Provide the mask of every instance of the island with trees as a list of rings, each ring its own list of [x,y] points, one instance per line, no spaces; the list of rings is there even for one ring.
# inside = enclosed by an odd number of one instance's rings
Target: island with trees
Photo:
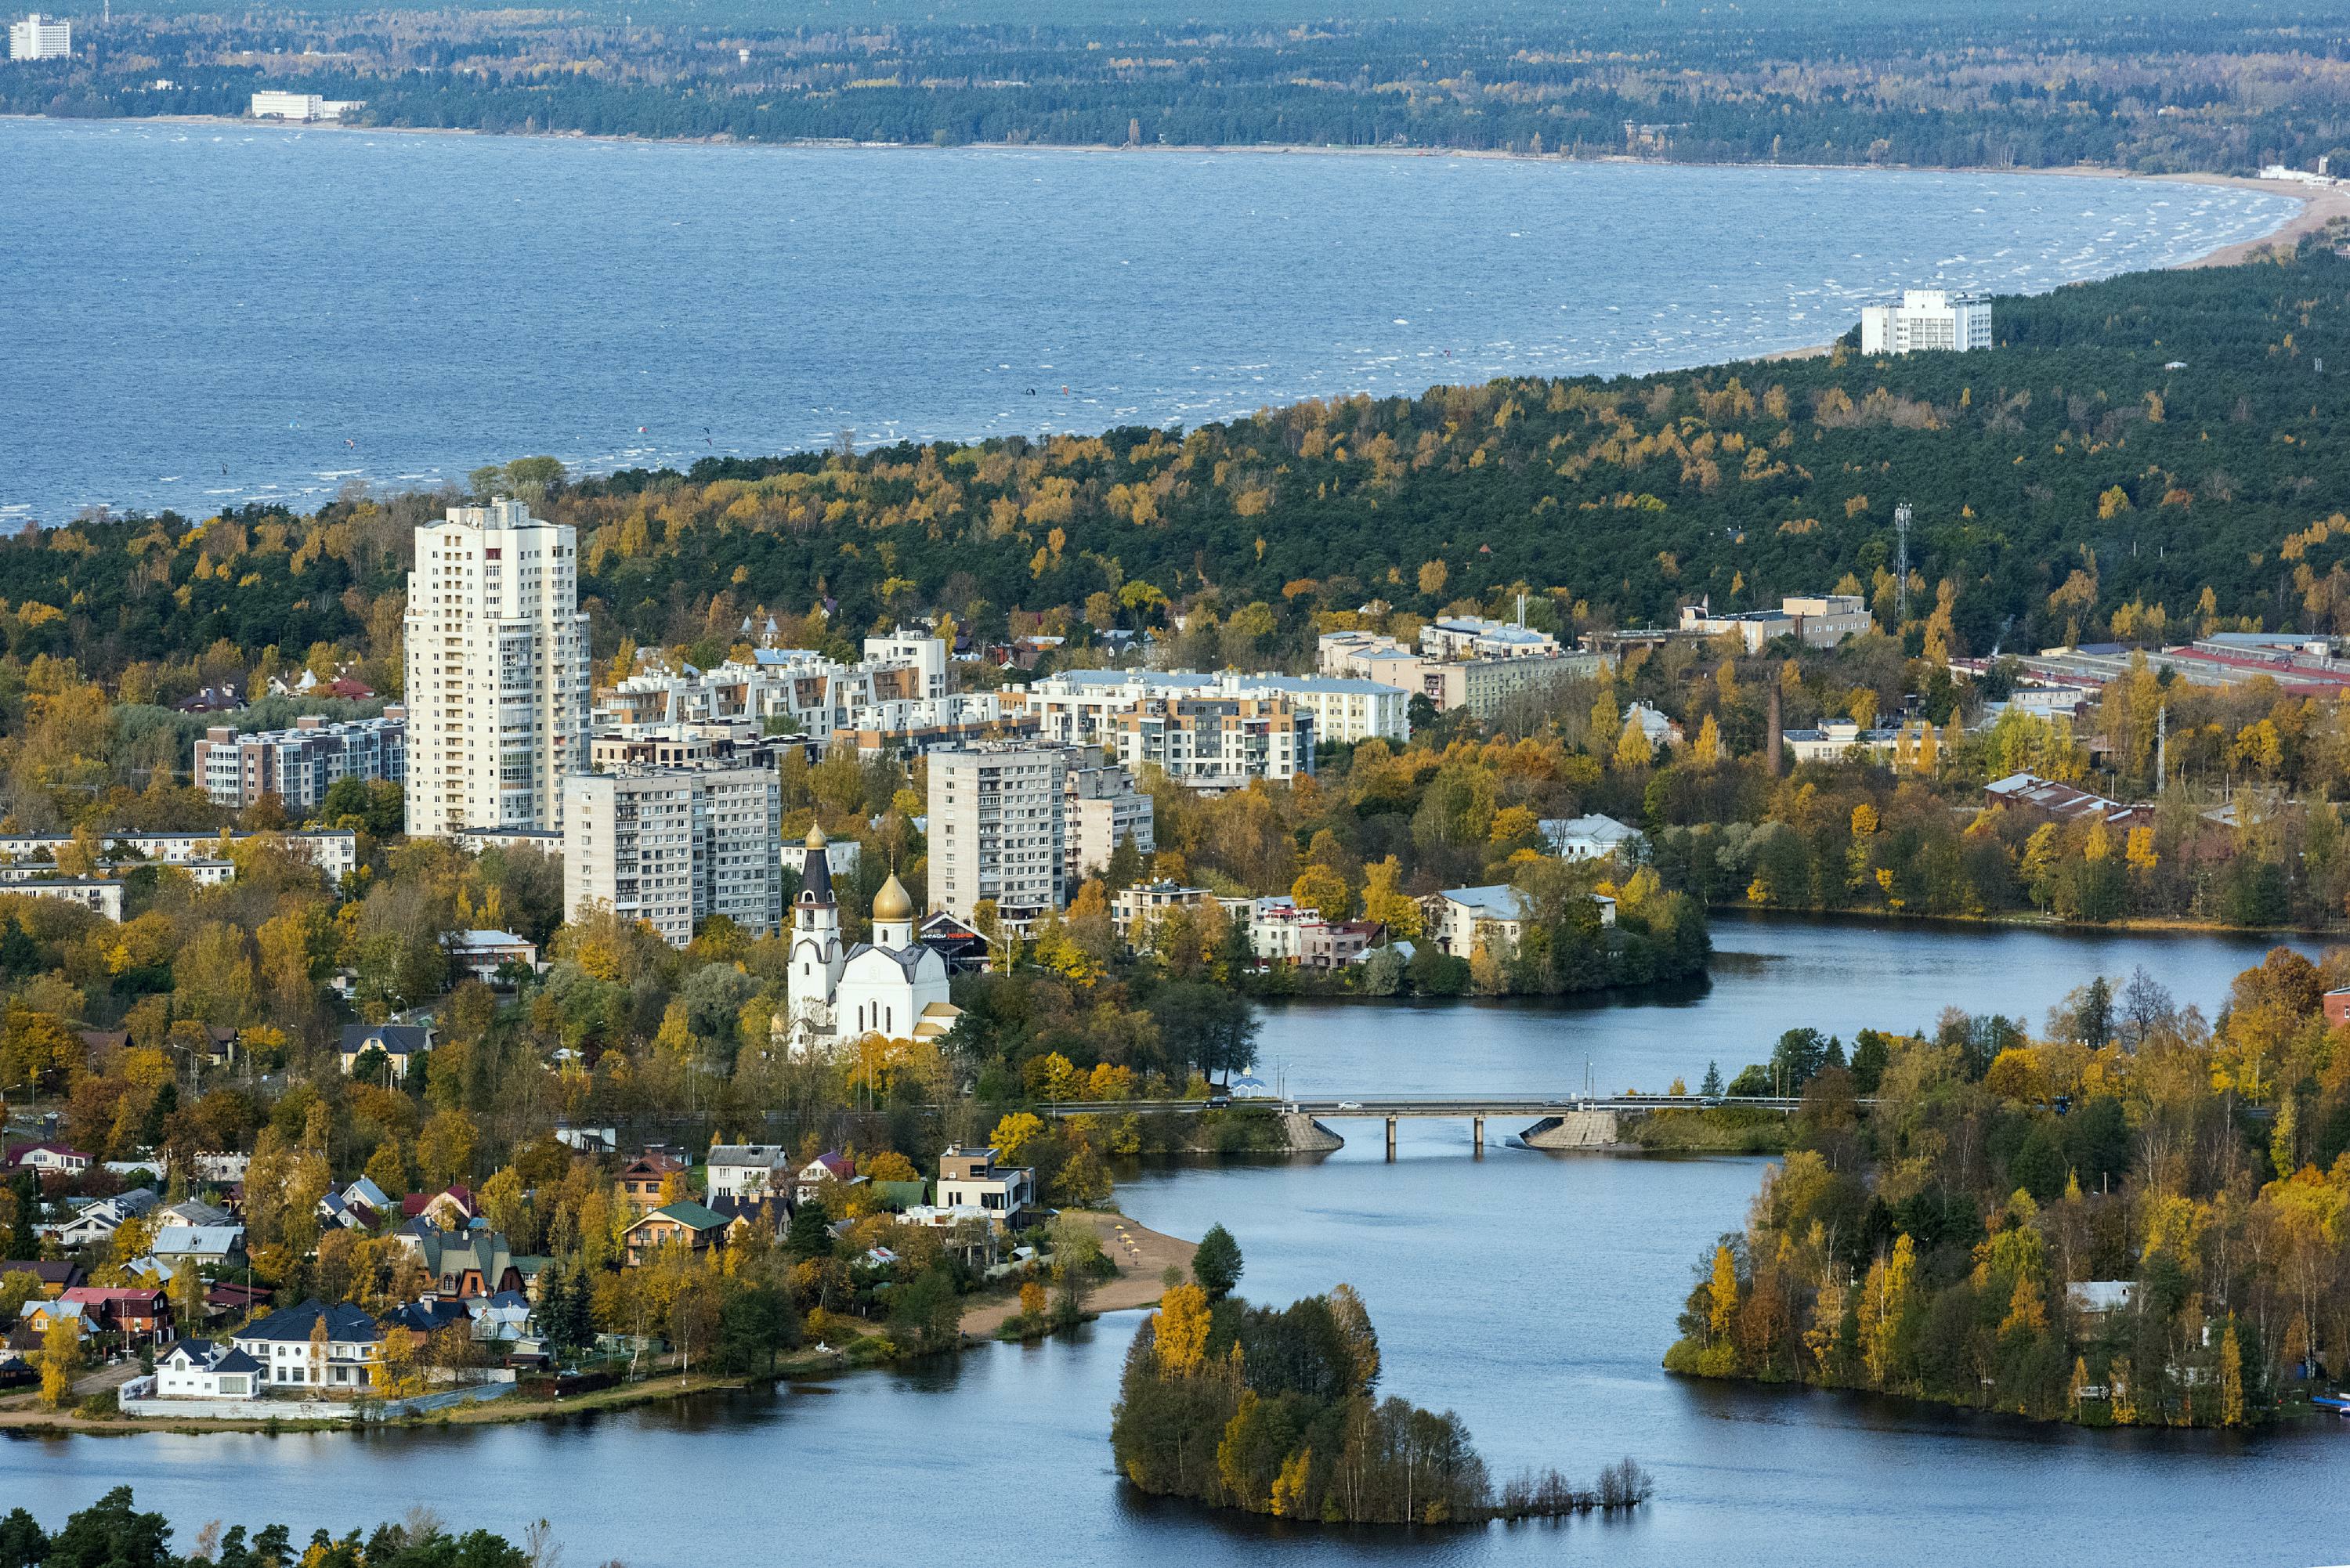
[[[1119,1473],[1140,1490],[1274,1517],[1326,1524],[1444,1525],[1637,1508],[1654,1492],[1647,1473],[1630,1459],[1607,1468],[1592,1488],[1573,1487],[1554,1470],[1512,1480],[1497,1491],[1461,1419],[1375,1394],[1381,1370],[1378,1341],[1360,1296],[1347,1284],[1279,1309],[1253,1305],[1232,1293],[1243,1272],[1240,1252],[1220,1225],[1201,1243],[1191,1282],[1175,1284],[1139,1330],[1128,1355],[1110,1434]]]

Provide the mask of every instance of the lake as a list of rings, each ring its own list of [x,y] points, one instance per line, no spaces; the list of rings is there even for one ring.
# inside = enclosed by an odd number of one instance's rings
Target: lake
[[[1246,1293],[1279,1302],[1347,1280],[1363,1291],[1382,1337],[1386,1388],[1461,1414],[1498,1473],[1553,1461],[1578,1477],[1628,1451],[1656,1473],[1659,1496],[1638,1518],[1426,1535],[1329,1533],[1210,1515],[1133,1496],[1109,1468],[1107,1421],[1134,1314],[1107,1317],[1074,1341],[988,1348],[932,1366],[531,1426],[348,1435],[12,1438],[0,1442],[0,1502],[26,1504],[47,1522],[123,1482],[189,1532],[211,1518],[350,1529],[429,1503],[452,1521],[508,1532],[548,1517],[572,1563],[691,1568],[753,1544],[793,1563],[900,1564],[953,1549],[1039,1564],[1524,1564],[1572,1553],[1609,1565],[1750,1564],[1841,1568],[1902,1559],[1922,1541],[1950,1560],[2035,1568],[2083,1560],[2169,1563],[2342,1561],[2338,1489],[2350,1436],[2333,1422],[2257,1435],[2076,1432],[1869,1397],[1690,1385],[1658,1367],[1701,1248],[1742,1219],[1764,1162],[1544,1154],[1502,1147],[1472,1161],[1465,1125],[1407,1121],[1393,1166],[1374,1135],[1321,1160],[1149,1170],[1121,1184],[1123,1206],[1147,1224],[1190,1236],[1222,1220],[1247,1251]],[[1690,1067],[1794,1024],[1908,1026],[1950,1003],[2033,1014],[2088,977],[2144,964],[2209,1012],[2262,944],[2214,936],[2119,937],[1729,920],[1717,929],[1727,961],[1703,995],[1567,1011],[1509,1010],[1466,1003],[1399,1011],[1295,1003],[1269,1015],[1266,1035],[1295,1082],[1471,1094],[1508,1074],[1546,1088],[1553,1069],[1596,1056],[1609,1084]]]
[[[482,463],[545,452],[584,472],[825,446],[849,430],[859,443],[1210,421],[1310,396],[1402,393],[1512,373],[1617,373],[1695,365],[1825,341],[1856,323],[1861,302],[1910,285],[2025,292],[2185,259],[2272,231],[2295,210],[2289,199],[2230,187],[2102,178],[1546,162],[1417,156],[704,146],[168,123],[0,119],[7,191],[0,266],[16,299],[0,388],[0,523],[64,522],[85,505],[210,512],[249,500],[314,504],[353,479],[398,489],[440,484]]]

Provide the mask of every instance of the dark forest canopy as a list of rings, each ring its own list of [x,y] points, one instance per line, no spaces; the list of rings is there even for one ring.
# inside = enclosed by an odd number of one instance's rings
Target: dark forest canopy
[[[737,0],[613,0],[555,13],[466,6],[402,12],[345,3],[225,16],[202,1],[155,5],[98,26],[85,10],[78,57],[0,74],[0,111],[78,116],[244,113],[250,91],[266,86],[365,100],[365,124],[678,138],[937,143],[1393,145],[1704,161],[2053,167],[2086,161],[2150,171],[2250,171],[2264,161],[2350,157],[2342,0],[2316,6],[2000,3],[1930,11],[1887,2],[1543,5],[1524,0],[1350,7],[1336,15],[1317,0],[805,0],[777,8]]]
[[[1913,504],[1910,648],[1943,597],[1951,653],[2228,627],[2350,630],[2345,377],[2318,367],[2349,368],[2350,263],[2314,244],[2296,255],[2237,267],[2137,275],[1997,303],[1998,348],[1876,359],[1851,354],[1629,378],[1514,379],[1401,398],[1309,402],[1198,429],[814,453],[521,486],[545,515],[577,525],[599,656],[619,642],[723,642],[754,608],[801,618],[795,633],[843,639],[894,618],[937,612],[974,635],[1165,627],[1183,609],[1207,651],[1248,663],[1310,661],[1313,635],[1377,599],[1417,615],[1530,599],[1530,619],[1558,629],[1670,621],[1679,603],[1708,595],[1718,608],[1776,605],[1780,594],[1856,588],[1893,628],[1892,511]],[[352,494],[306,518],[255,505],[199,526],[177,516],[103,520],[27,533],[0,546],[0,635],[17,659],[71,651],[90,677],[138,676],[137,701],[172,700],[213,665],[243,673],[264,650],[340,649],[393,690],[411,527],[451,498]]]

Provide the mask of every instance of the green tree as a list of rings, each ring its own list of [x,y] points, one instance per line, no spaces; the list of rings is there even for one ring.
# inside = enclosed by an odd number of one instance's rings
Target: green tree
[[[1213,1224],[1203,1236],[1192,1258],[1192,1276],[1212,1299],[1220,1300],[1232,1293],[1245,1270],[1242,1252],[1235,1240],[1221,1223]]]

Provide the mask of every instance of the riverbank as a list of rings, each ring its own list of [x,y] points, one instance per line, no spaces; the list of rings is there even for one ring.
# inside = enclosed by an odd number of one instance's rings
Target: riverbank
[[[2172,917],[2132,917],[2104,922],[2072,922],[2034,911],[2012,911],[1975,915],[1865,909],[1758,909],[1741,900],[1725,900],[1708,907],[1709,919],[1766,920],[1778,918],[1895,929],[1945,927],[1954,929],[1990,928],[2073,935],[2163,935],[2239,938],[2248,941],[2291,938],[2350,944],[2350,925],[2244,927],[2220,921]]]

